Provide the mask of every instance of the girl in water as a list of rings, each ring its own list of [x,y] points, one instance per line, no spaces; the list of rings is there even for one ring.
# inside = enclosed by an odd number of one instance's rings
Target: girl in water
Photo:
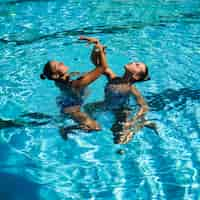
[[[110,110],[114,113],[115,117],[115,121],[111,129],[114,135],[114,142],[119,144],[123,144],[129,142],[133,135],[143,127],[146,126],[150,128],[155,128],[155,124],[144,119],[144,115],[148,110],[148,106],[144,99],[136,87],[131,85],[139,81],[143,81],[150,80],[150,78],[148,74],[148,70],[147,66],[143,63],[139,62],[133,62],[129,63],[124,66],[125,72],[121,77],[118,76],[109,68],[105,58],[100,56],[100,52],[98,52],[94,47],[91,57],[92,62],[97,66],[101,66],[101,67],[105,68],[104,75],[106,75],[108,82],[105,88],[105,97],[103,102],[99,102],[91,104],[85,107],[90,112],[96,108],[103,107]],[[134,96],[136,100],[137,105],[140,107],[134,117],[130,117],[131,110],[129,102],[130,96]],[[97,39],[85,37],[83,38],[89,42],[94,42],[99,45],[100,43]]]
[[[100,77],[100,75],[104,73],[107,67],[105,55],[103,52],[103,47],[101,44],[93,42],[95,45],[95,49],[97,49],[99,53],[99,57],[102,63],[102,66],[98,65],[92,70],[80,77],[75,80],[72,80],[70,74],[68,73],[69,67],[64,64],[64,63],[56,61],[50,61],[46,63],[44,67],[43,72],[39,77],[43,80],[47,78],[49,80],[54,81],[55,85],[59,88],[62,94],[62,98],[58,102],[61,107],[61,112],[68,115],[75,121],[78,123],[78,128],[80,128],[89,131],[96,130],[100,130],[100,127],[96,121],[92,119],[85,113],[81,111],[81,107],[83,103],[84,99],[84,95],[85,89],[88,85]],[[66,132],[77,128],[77,126],[71,126],[66,128],[62,131],[66,136],[67,134]],[[80,37],[80,40],[84,40],[83,37]]]

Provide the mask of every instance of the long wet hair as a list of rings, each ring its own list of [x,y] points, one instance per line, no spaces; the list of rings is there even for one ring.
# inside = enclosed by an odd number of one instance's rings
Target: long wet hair
[[[44,66],[43,72],[44,73],[40,74],[40,78],[44,80],[44,79],[48,78],[46,79],[52,80],[52,76],[51,78],[52,74],[51,65],[50,66],[51,61],[48,61]]]
[[[147,66],[145,65],[146,66],[145,70],[146,68],[145,72],[141,72],[139,73],[141,77],[141,79],[136,82],[141,81],[146,81],[151,80],[150,76],[149,75],[149,71]]]

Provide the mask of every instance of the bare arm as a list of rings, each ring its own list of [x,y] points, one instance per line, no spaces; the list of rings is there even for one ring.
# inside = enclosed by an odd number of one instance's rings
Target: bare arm
[[[111,80],[115,78],[116,76],[116,74],[112,71],[107,62],[106,55],[105,46],[103,46],[103,49],[104,57],[100,56],[98,51],[97,50],[95,45],[94,47],[91,54],[91,59],[92,63],[96,66],[100,66],[105,65],[107,66],[103,74],[107,77],[108,80]],[[99,40],[98,43],[100,44]]]
[[[112,68],[109,68],[106,57],[106,53],[105,49],[106,47],[102,45],[101,44],[99,40],[98,39],[89,37],[82,36],[81,35],[80,40],[84,40],[88,42],[89,43],[91,43],[96,44],[93,49],[91,55],[91,59],[92,63],[96,66],[106,66],[106,68],[103,74],[107,77],[108,80],[110,80],[116,77],[116,74],[110,69]],[[103,51],[104,55],[101,55],[99,52],[99,48],[98,50],[97,46],[100,45],[103,47]]]
[[[131,86],[131,93],[135,96],[137,103],[140,107],[139,111],[137,112],[135,116],[131,118],[128,122],[125,123],[125,128],[129,128],[130,127],[139,119],[143,118],[146,112],[148,112],[148,108],[149,109],[147,104],[141,94],[137,89],[135,86]]]
[[[140,105],[140,108],[136,115],[130,120],[123,123],[123,130],[117,139],[116,143],[123,144],[127,143],[130,141],[134,134],[136,134],[139,130],[145,126],[154,130],[157,135],[158,135],[157,127],[155,123],[151,121],[145,120],[144,116],[148,110],[148,106],[144,99],[140,93],[136,88],[137,87],[132,86],[131,90],[132,94],[136,97],[136,102],[137,100],[138,105]]]
[[[106,79],[111,80],[115,78],[116,76],[116,74],[111,70],[112,69],[108,67],[104,72],[104,75],[108,78]]]
[[[136,115],[136,118],[139,118],[145,114],[148,110],[148,106],[146,102],[141,94],[137,89],[135,86],[131,86],[131,92],[135,97],[137,102],[140,107],[140,109]]]
[[[98,44],[99,42],[99,40],[95,38],[83,36],[79,36],[81,37],[79,38],[80,40],[84,40],[88,42],[89,43]]]
[[[102,61],[102,65],[100,66],[96,66],[96,68],[91,71],[87,73],[83,76],[76,80],[72,81],[72,86],[76,88],[81,88],[85,87],[94,81],[102,74],[103,74],[107,67],[107,64],[104,52],[103,51],[103,46],[99,44],[97,44],[94,46],[98,49],[100,57]]]

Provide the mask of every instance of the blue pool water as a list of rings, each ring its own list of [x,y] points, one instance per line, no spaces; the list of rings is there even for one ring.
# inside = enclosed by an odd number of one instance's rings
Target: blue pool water
[[[20,120],[20,115],[27,113],[41,113],[52,116],[48,123],[42,123],[41,116],[33,116],[38,119],[27,118],[22,120],[36,120],[40,125],[31,126],[27,125],[16,127],[11,124],[6,128],[1,128],[0,133],[0,200],[55,200],[76,199],[143,200],[196,200],[200,199],[200,50],[200,0],[110,0],[106,1],[88,0],[81,1],[75,0],[0,0],[0,118],[6,120]],[[102,126],[102,132],[88,133],[80,131],[75,135],[70,135],[68,140],[64,141],[60,136],[58,126],[74,123],[66,118],[65,122],[59,115],[59,109],[56,104],[56,97],[60,93],[51,82],[39,80],[39,76],[45,63],[50,59],[61,60],[75,71],[83,72],[93,68],[88,57],[92,48],[76,41],[80,34],[99,38],[107,47],[107,53],[110,67],[119,74],[123,73],[123,65],[131,60],[145,62],[149,67],[152,81],[136,84],[151,108],[147,118],[156,121],[159,133],[159,138],[150,130],[145,128],[138,133],[131,142],[125,145],[117,145],[113,143],[113,136],[110,130],[112,119],[108,113],[96,113],[97,119]],[[103,90],[106,80],[102,77],[89,87],[90,93],[85,103],[98,101],[103,99]],[[126,154],[120,155],[115,152],[122,148]]]

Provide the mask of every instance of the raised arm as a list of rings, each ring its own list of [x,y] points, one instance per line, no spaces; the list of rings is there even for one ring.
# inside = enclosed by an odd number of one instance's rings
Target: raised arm
[[[103,74],[107,77],[108,80],[114,79],[116,76],[116,75],[111,69],[108,65],[106,57],[106,47],[102,45],[98,39],[89,37],[82,36],[81,35],[80,40],[84,40],[88,42],[89,43],[91,43],[96,44],[93,49],[91,55],[91,60],[92,62],[96,67],[101,66],[106,68]],[[100,53],[98,48],[96,47],[99,45],[101,45],[103,47],[103,51],[104,55],[103,55]]]
[[[97,43],[96,45],[95,43],[95,48],[98,49],[101,60],[103,61],[101,66],[96,66],[96,68],[89,72],[85,74],[76,80],[73,80],[71,84],[72,84],[73,87],[77,88],[81,88],[85,87],[97,79],[100,75],[104,73],[107,67],[107,64],[104,52],[103,51],[103,46],[101,44]]]
[[[115,78],[116,76],[116,74],[111,70],[112,69],[108,67],[108,69],[107,67],[103,74],[107,77],[108,80],[111,80]]]
[[[95,45],[92,51],[91,56],[90,55],[92,63],[96,66],[103,66],[103,65],[107,66],[103,74],[106,76],[108,80],[114,79],[116,76],[116,74],[112,71],[107,62],[106,55],[106,48],[107,47],[103,46],[104,57],[100,56],[98,49],[96,47]],[[94,42],[96,42],[94,41],[98,42],[99,45],[101,43],[97,40],[95,40],[95,38],[90,39]]]
[[[99,42],[99,40],[95,38],[83,36],[80,36],[79,40],[83,40],[88,42],[89,43],[98,44]]]

